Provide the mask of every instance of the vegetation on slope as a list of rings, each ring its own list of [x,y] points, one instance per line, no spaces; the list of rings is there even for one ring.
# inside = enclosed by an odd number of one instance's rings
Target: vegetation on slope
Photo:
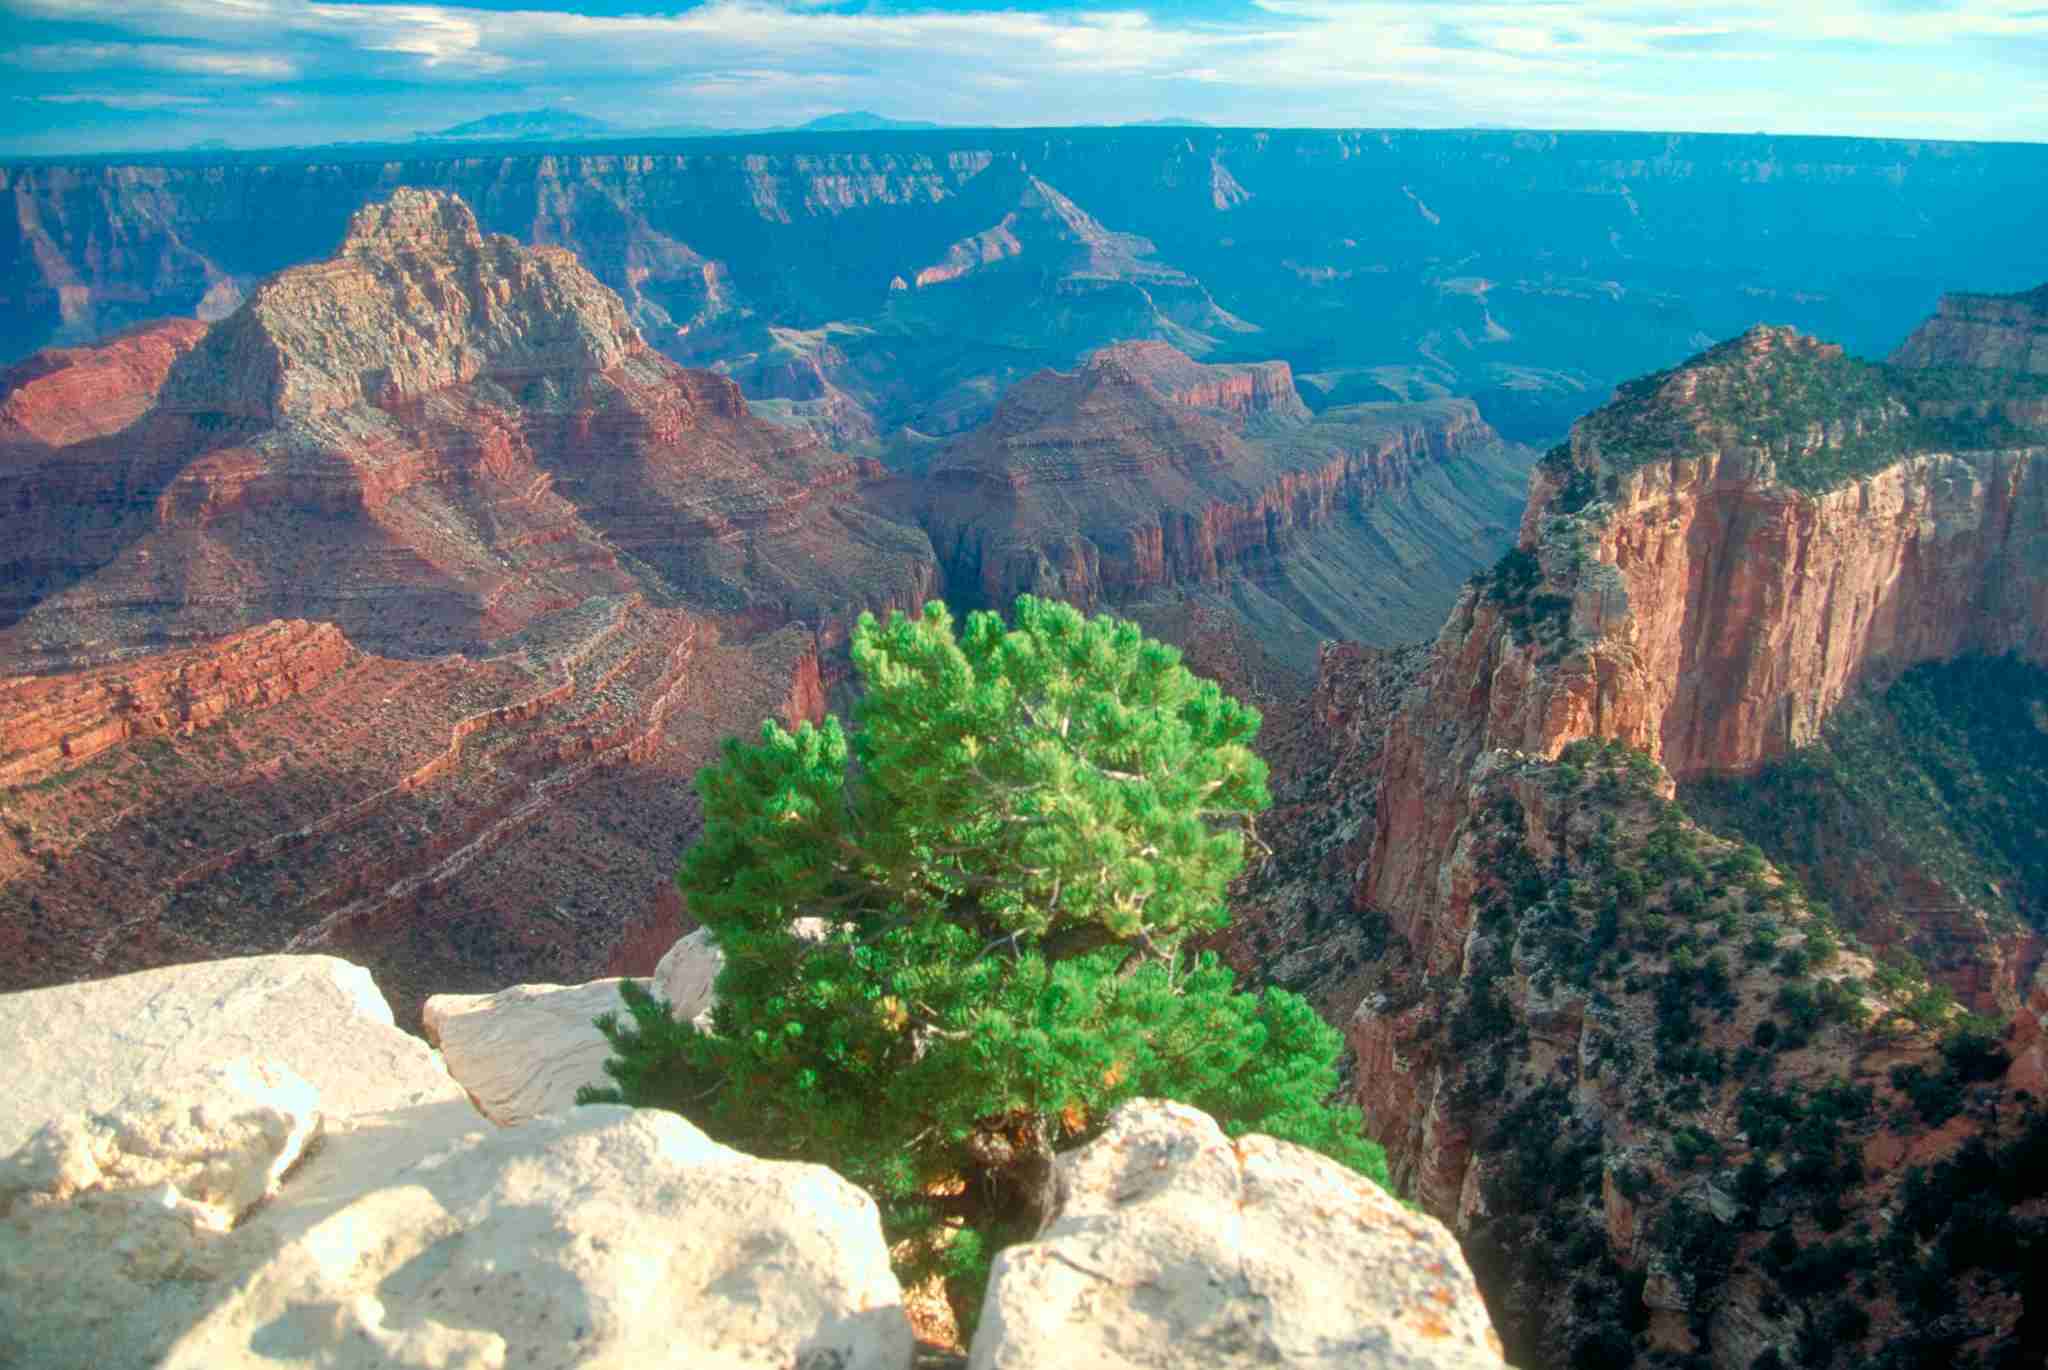
[[[1052,1150],[1086,1139],[1120,1102],[1139,1095],[1180,1099],[1210,1112],[1233,1134],[1258,1131],[1317,1148],[1384,1182],[1385,1164],[1354,1108],[1336,1106],[1338,1035],[1296,994],[1239,992],[1213,954],[1190,952],[1190,938],[1220,929],[1252,816],[1267,806],[1266,767],[1249,750],[1260,716],[1185,669],[1176,650],[1144,637],[1135,625],[1024,596],[1009,629],[995,613],[970,614],[960,637],[942,604],[883,626],[864,616],[851,647],[864,688],[854,729],[764,726],[759,743],[728,742],[720,762],[699,774],[705,828],[682,862],[678,885],[725,955],[711,1032],[698,1033],[629,980],[621,983],[627,1014],[599,1020],[616,1055],[606,1066],[617,1086],[585,1097],[673,1108],[742,1151],[825,1163],[875,1193],[907,1279],[943,1272],[963,1327],[971,1320],[995,1250],[1036,1232],[1052,1201]]]
[[[1475,825],[1480,883],[1465,974],[1435,1028],[1438,1061],[1450,1066],[1452,1123],[1472,1134],[1484,1198],[1466,1245],[1513,1361],[1535,1367],[1724,1364],[1730,1327],[1753,1340],[1762,1370],[2026,1364],[2027,1327],[1996,1337],[1982,1314],[2027,1282],[2043,1228],[2031,1208],[1998,1213],[1941,1206],[1967,1183],[1996,1183],[2031,1204],[2040,1180],[2018,1172],[2043,1130],[2030,1105],[1996,1089],[2006,1060],[1987,1024],[1962,1015],[1911,972],[1874,966],[1752,846],[1715,836],[1661,796],[1662,771],[1648,758],[1615,744],[1579,741],[1553,762],[1522,761],[1489,781]],[[1942,1164],[1883,1177],[1866,1172],[1866,1148],[1888,1133],[1910,1141],[1967,1112],[1988,1140]],[[1938,1039],[1924,1063],[1873,1075],[1852,1065],[1872,1042],[1909,1043]],[[1943,1317],[1921,1316],[1944,1278],[1955,1300]],[[1611,1237],[1618,1204],[1633,1212],[1626,1246]]]
[[[1744,777],[1715,777],[1688,786],[1685,802],[1715,827],[1750,839],[1836,909],[1848,927],[1861,928],[1866,898],[1903,898],[1889,872],[1902,867],[1933,877],[1959,901],[2001,916],[2009,928],[2024,923],[2048,931],[2048,671],[2013,657],[1975,657],[1915,666],[1882,690],[1865,692],[1833,713],[1816,741]]]
[[[1965,367],[1914,368],[1864,361],[1796,335],[1760,331],[1726,342],[1674,368],[1626,382],[1608,404],[1579,421],[1579,442],[1598,446],[1606,481],[1653,462],[1694,457],[1733,446],[1768,450],[1781,484],[1815,494],[1925,452],[1986,450],[2048,441],[2036,407],[2010,404],[2048,398],[2048,377]],[[1559,448],[1545,458],[1555,478],[1570,476],[1571,448]],[[1570,513],[1595,497],[1590,484],[1558,507]],[[1758,348],[1757,338],[1782,340]]]

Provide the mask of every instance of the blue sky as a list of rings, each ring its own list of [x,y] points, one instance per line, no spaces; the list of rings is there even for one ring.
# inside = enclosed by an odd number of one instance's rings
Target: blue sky
[[[1010,0],[719,0],[549,4],[541,0],[469,0],[462,4],[372,0],[0,0],[0,148],[18,153],[175,147],[215,138],[240,146],[397,137],[500,111],[555,105],[625,125],[766,126],[852,108],[950,123],[1012,125],[1120,122],[1176,116],[1247,125],[1593,128],[1845,134],[1927,138],[2048,140],[2048,0],[1796,0],[1658,4],[1656,0],[1127,0],[1038,5]]]

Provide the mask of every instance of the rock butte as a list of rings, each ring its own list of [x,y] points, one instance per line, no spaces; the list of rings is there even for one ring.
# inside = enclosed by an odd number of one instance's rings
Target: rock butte
[[[0,616],[1,773],[10,821],[0,836],[0,985],[41,984],[197,956],[315,946],[355,947],[379,965],[410,1023],[429,983],[481,989],[497,978],[569,980],[596,970],[635,920],[659,924],[671,842],[692,821],[687,779],[723,735],[822,710],[827,655],[858,611],[923,602],[937,576],[924,536],[862,510],[870,469],[752,416],[729,380],[680,368],[647,349],[612,295],[560,248],[529,250],[484,233],[452,197],[404,190],[357,213],[335,258],[275,275],[211,330],[172,324],[16,368],[6,395],[0,536],[18,598]],[[107,388],[108,417],[59,425],[65,385]]]

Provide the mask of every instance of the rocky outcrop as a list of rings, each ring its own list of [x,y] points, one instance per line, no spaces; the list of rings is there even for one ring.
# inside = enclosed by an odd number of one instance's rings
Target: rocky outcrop
[[[1788,330],[1762,329],[1622,391],[1537,468],[1519,547],[1467,588],[1388,728],[1368,797],[1371,816],[1353,903],[1386,947],[1349,1022],[1358,1097],[1399,1181],[1465,1237],[1513,1355],[1544,1363],[1678,1352],[1733,1370],[1787,1345],[1813,1294],[1784,1273],[1783,1252],[1825,1241],[1844,1213],[1881,1233],[1907,1168],[1939,1161],[1992,1114],[1966,1126],[1897,1092],[1944,1065],[1901,1014],[1906,992],[1833,942],[1764,859],[1689,823],[1671,803],[1676,779],[1746,769],[1808,739],[1847,693],[1915,662],[1975,650],[2041,656],[2048,645],[2048,501],[2036,445],[2001,428],[1946,427],[1917,380],[1866,367]],[[1854,1098],[1823,1150],[1842,1165],[1814,1228],[1802,1214],[1820,1191],[1780,1170],[1784,1144],[1753,1112],[1763,1096],[1802,1111]],[[1558,1305],[1566,1283],[1579,1282],[1580,1310],[1635,1298],[1623,1277],[1643,1279],[1639,1309],[1615,1324]],[[1877,1336],[1902,1315],[1871,1283],[1856,1297]],[[1563,1281],[1542,1271],[1565,1248],[1606,1253]],[[1894,1291],[1911,1283],[1887,1256],[1871,1264]],[[2010,1316],[1983,1305],[1984,1326],[2012,1332]],[[1720,1062],[1745,1061],[1739,1088]],[[1834,1006],[1800,1021],[1799,1005]]]
[[[482,234],[466,205],[447,195],[410,191],[362,210],[333,259],[277,274],[168,368],[153,407],[126,426],[0,469],[0,985],[25,986],[222,954],[335,946],[374,960],[410,1025],[427,990],[576,980],[594,973],[669,881],[668,837],[693,822],[689,777],[725,735],[818,712],[857,614],[921,604],[938,589],[928,538],[868,507],[880,469],[754,417],[732,381],[676,366],[644,346],[618,300],[568,254]]]
[[[341,672],[356,654],[337,627],[298,620],[249,629],[207,646],[151,656],[123,667],[74,675],[21,677],[0,681],[0,717],[8,721],[0,746],[0,784],[36,784],[122,743],[145,738],[187,736],[230,715],[261,709],[316,688]]]
[[[598,1106],[499,1133],[431,1108],[351,1117],[324,1115],[317,1092],[270,1066],[241,1071],[267,1087],[252,1091],[241,1079],[174,1082],[81,1119],[54,1123],[0,1172],[0,1305],[6,1313],[0,1347],[24,1362],[179,1367],[259,1366],[289,1355],[340,1366],[572,1363],[737,1367],[775,1363],[905,1370],[913,1342],[872,1199],[820,1167],[757,1161],[713,1143],[676,1115]],[[301,1162],[302,1138],[325,1125],[319,1151]]]
[[[1282,370],[1206,367],[1161,346],[1109,348],[1072,374],[1044,372],[1012,388],[990,422],[957,443],[934,464],[918,509],[955,593],[980,604],[1006,604],[1020,592],[1051,594],[1093,609],[1166,587],[1207,585],[1272,568],[1299,537],[1408,485],[1425,466],[1497,440],[1469,404],[1356,406],[1308,424]],[[1266,438],[1243,421],[1253,415],[1284,426],[1284,434]]]
[[[611,1048],[592,1021],[604,1014],[624,1015],[617,977],[573,985],[519,985],[485,995],[433,995],[423,1003],[423,1027],[428,1040],[439,1050],[447,1069],[483,1115],[501,1126],[516,1125],[573,1107],[579,1088],[610,1083],[602,1068]],[[712,986],[723,960],[702,930],[679,940],[664,957],[648,985],[683,1021],[700,1021],[712,1005]]]
[[[172,319],[139,326],[92,347],[45,350],[0,373],[0,462],[21,462],[24,448],[59,448],[120,433],[151,409],[173,365],[206,335],[206,325],[195,319]]]
[[[328,1115],[380,1112],[462,1101],[462,1093],[422,1041],[396,1029],[389,1006],[363,967],[328,956],[264,956],[171,967],[47,989],[0,995],[0,1048],[32,1088],[9,1090],[0,1102],[0,1156],[14,1152],[49,1120],[80,1116],[158,1081],[173,1081],[230,1058],[249,1057],[275,1063],[316,1090]]]
[[[16,1050],[7,1028],[46,1023],[96,1069],[81,1090],[74,1061],[26,1055],[0,1150],[0,1352],[10,1363],[233,1368],[297,1359],[344,1367],[520,1363],[910,1370],[913,1337],[873,1200],[820,1166],[750,1159],[715,1143],[675,1114],[610,1106],[555,1107],[512,1128],[491,1127],[441,1078],[392,1070],[390,1013],[361,969],[320,956],[187,966],[119,980],[0,997],[0,1045]],[[1444,1230],[1353,1173],[1297,1146],[1256,1135],[1233,1140],[1195,1109],[1140,1100],[1119,1110],[1096,1141],[1059,1161],[1059,1208],[1040,1238],[999,1255],[971,1365],[1132,1365],[1216,1364],[1499,1367],[1498,1347],[1464,1261]],[[515,1056],[556,1041],[556,1027],[528,1011],[542,995],[510,990],[494,1004],[452,1003],[443,1027],[490,1017]],[[686,997],[713,961],[701,937],[678,948],[673,989]],[[139,1024],[145,1051],[112,1051]],[[547,990],[560,996],[616,989],[608,983]]]
[[[181,370],[163,399],[173,407],[269,424],[366,403],[389,409],[406,399],[490,376],[508,382],[610,370],[644,347],[618,299],[561,248],[524,248],[506,236],[484,238],[469,207],[457,198],[402,188],[355,213],[336,257],[316,267],[294,268],[262,284],[235,314],[211,331],[194,362]]]
[[[2027,293],[2001,295],[1956,293],[1943,296],[1936,315],[1918,328],[1892,355],[1893,363],[1915,367],[1956,366],[1997,369],[2048,376],[2048,285]]]
[[[171,637],[216,636],[265,617],[329,618],[365,648],[411,655],[494,642],[593,596],[680,588],[701,606],[738,610],[766,627],[792,620],[839,625],[862,610],[913,602],[931,581],[930,556],[917,534],[839,511],[877,471],[826,451],[815,439],[754,419],[730,380],[677,367],[645,346],[616,296],[564,251],[482,234],[468,206],[450,195],[406,189],[359,211],[332,259],[279,272],[172,367],[134,439],[102,461],[54,457],[10,478],[23,487],[0,520],[32,588],[25,621],[0,635],[0,659],[45,669]]]
[[[1156,393],[1190,408],[1226,417],[1241,427],[1252,420],[1305,421],[1312,416],[1296,390],[1291,369],[1285,361],[1227,365],[1199,363],[1165,342],[1131,342],[1102,351],[1093,360],[1114,359]]]
[[[2048,475],[2037,448],[1914,452],[1814,493],[1778,481],[1785,456],[1703,425],[1685,456],[1628,466],[1627,435],[1701,423],[1687,405],[1703,386],[1770,383],[1775,373],[1840,355],[1783,330],[1759,330],[1654,381],[1653,397],[1618,435],[1598,415],[1534,472],[1517,557],[1490,585],[1469,589],[1440,636],[1433,675],[1389,743],[1387,795],[1364,900],[1377,908],[1415,910],[1406,933],[1437,924],[1439,870],[1463,811],[1457,796],[1477,756],[1501,748],[1548,756],[1578,737],[1615,738],[1655,755],[1676,778],[1745,769],[1811,739],[1827,716],[1857,684],[1919,662],[1972,651],[2048,658]],[[1448,955],[1463,933],[1447,927],[1437,954]],[[1808,438],[1822,452],[1844,436]]]
[[[969,1364],[972,1370],[1018,1370],[1055,1363],[1102,1367],[1237,1366],[1499,1368],[1500,1348],[1458,1246],[1439,1223],[1408,1210],[1371,1182],[1304,1148],[1260,1136],[1229,1139],[1206,1115],[1176,1104],[1140,1100],[1120,1107],[1097,1139],[1058,1160],[1056,1204],[1040,1237],[997,1255]]]

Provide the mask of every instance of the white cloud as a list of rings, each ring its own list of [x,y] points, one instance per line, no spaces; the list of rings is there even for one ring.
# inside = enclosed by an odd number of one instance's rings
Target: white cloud
[[[604,17],[537,9],[495,11],[432,3],[371,4],[340,0],[0,0],[0,13],[107,23],[137,37],[136,43],[28,45],[4,57],[10,65],[41,71],[90,70],[123,63],[192,76],[395,80],[501,92],[523,78],[552,93],[582,88],[591,111],[631,119],[635,103],[662,97],[664,117],[759,123],[857,105],[969,122],[1113,121],[1151,112],[1159,90],[1177,87],[1210,103],[1183,112],[1235,122],[1401,123],[1518,122],[1547,127],[1680,127],[1994,136],[2038,119],[2046,76],[2023,65],[2029,44],[2048,43],[2048,0],[1966,0],[1928,11],[1856,0],[1738,1],[1717,5],[1631,0],[1437,0],[1262,0],[1249,23],[1179,22],[1166,0],[1109,11],[1039,10],[842,12],[815,0],[715,0],[687,12]]]
[[[39,71],[62,72],[102,70],[119,67],[140,67],[153,70],[212,76],[287,79],[297,74],[297,65],[281,55],[255,52],[224,52],[164,44],[100,43],[66,43],[31,46],[0,52],[0,63]]]
[[[146,92],[74,93],[48,94],[16,98],[40,103],[64,105],[81,104],[97,104],[126,111],[144,111],[203,106],[212,103],[205,97]]]

